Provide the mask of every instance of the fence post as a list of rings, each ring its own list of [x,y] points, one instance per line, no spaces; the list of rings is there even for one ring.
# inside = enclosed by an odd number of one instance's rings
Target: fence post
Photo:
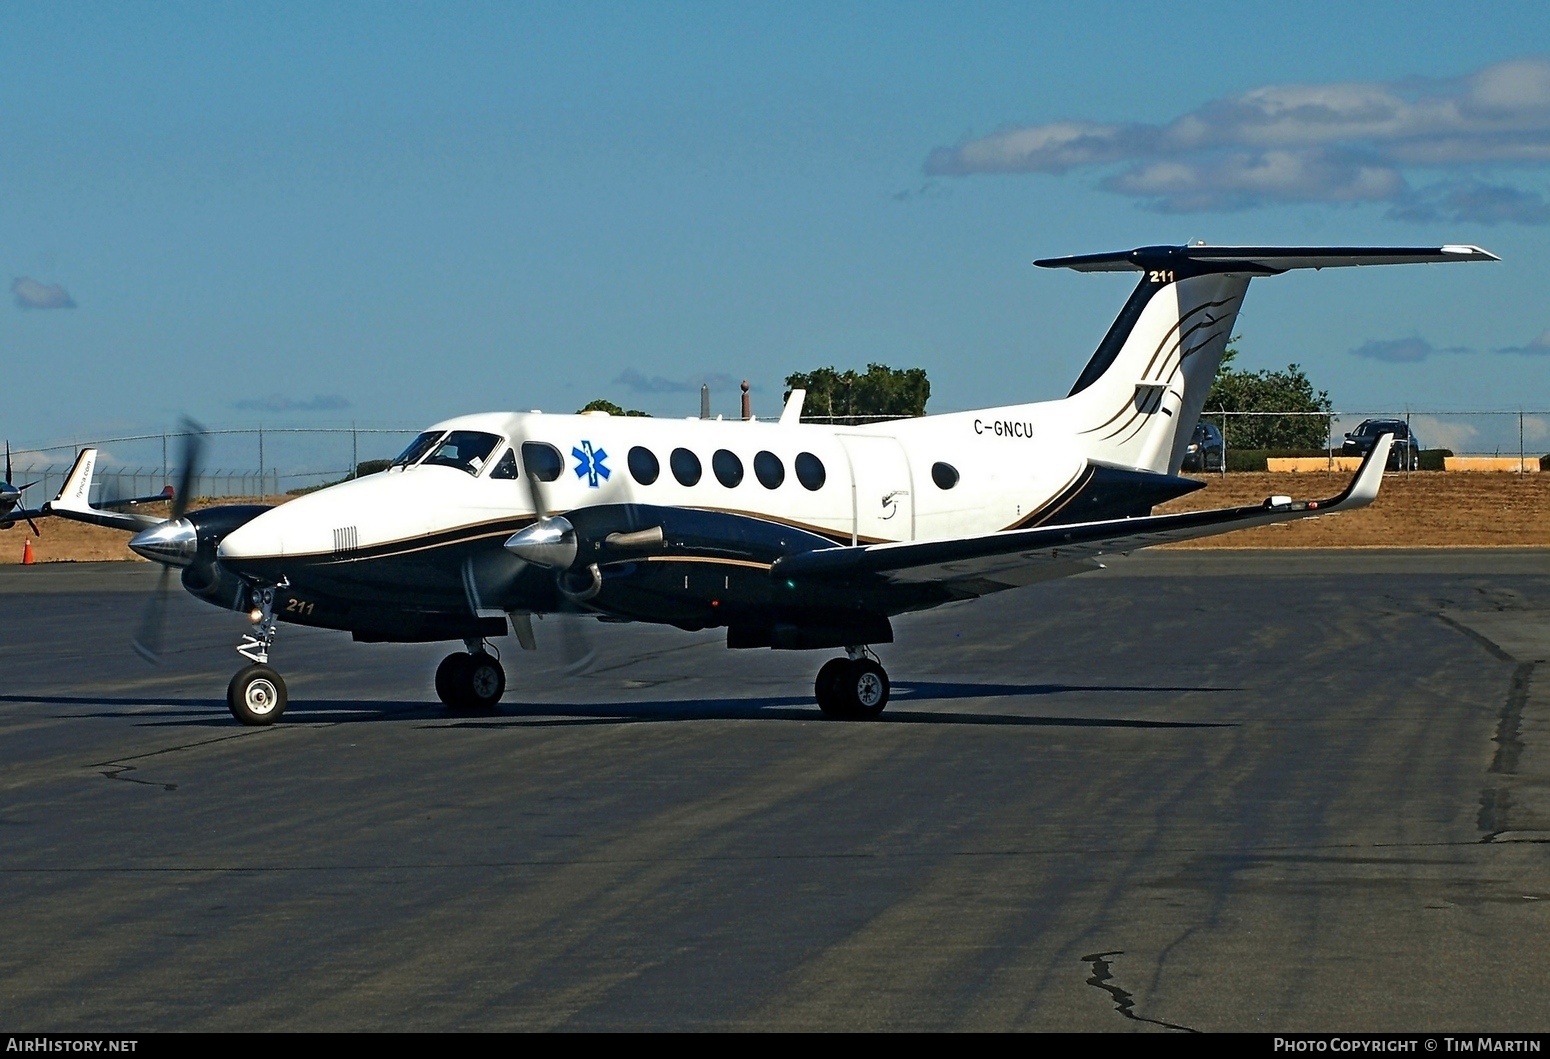
[[[167,435],[164,433],[161,438],[162,456],[162,476],[164,480],[169,477],[168,456]]]
[[[1525,448],[1524,447],[1524,413],[1521,408],[1518,414],[1519,424],[1519,466],[1518,471],[1520,475],[1524,473]]]
[[[352,420],[351,436],[352,434],[352,459],[349,473],[347,477],[352,479],[356,476],[359,464],[358,453],[358,435],[355,423]]]
[[[261,491],[263,487],[264,466],[265,462],[264,453],[264,434],[261,424],[258,429],[258,487]]]
[[[1222,428],[1222,440],[1223,438],[1221,461],[1219,470],[1219,474],[1225,478],[1228,451],[1227,430],[1227,412],[1224,406],[1221,410]]]

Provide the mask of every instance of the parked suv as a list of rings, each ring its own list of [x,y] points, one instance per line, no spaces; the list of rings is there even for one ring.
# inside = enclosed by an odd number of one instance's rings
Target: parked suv
[[[1420,461],[1421,442],[1411,431],[1408,423],[1403,420],[1389,419],[1369,419],[1361,422],[1355,431],[1345,434],[1341,450],[1344,456],[1364,456],[1371,451],[1378,437],[1386,433],[1392,433],[1394,438],[1387,463],[1388,470],[1418,470]]]
[[[1222,467],[1224,445],[1222,433],[1216,425],[1208,421],[1199,421],[1195,428],[1182,462],[1181,469],[1188,471],[1220,471]]]

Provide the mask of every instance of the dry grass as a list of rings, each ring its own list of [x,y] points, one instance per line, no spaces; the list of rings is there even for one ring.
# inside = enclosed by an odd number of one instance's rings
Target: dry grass
[[[1356,512],[1233,533],[1169,547],[1183,548],[1510,547],[1550,547],[1550,473],[1535,474],[1418,472],[1386,475],[1379,498],[1370,507]],[[1207,487],[1158,509],[1159,513],[1257,503],[1271,494],[1285,494],[1301,500],[1335,496],[1349,482],[1349,475],[1321,473],[1295,474],[1238,473],[1201,476]],[[125,547],[128,534],[60,519],[44,519],[40,524],[44,536],[32,540],[36,562],[142,561]],[[21,561],[25,527],[0,535],[0,563],[13,564]],[[162,505],[146,505],[145,513],[162,515]],[[280,502],[288,498],[275,496],[266,502]]]
[[[1232,533],[1171,546],[1179,548],[1346,547],[1550,547],[1550,474],[1416,472],[1386,475],[1378,498],[1367,508],[1354,512]],[[1275,493],[1301,500],[1327,498],[1338,494],[1350,480],[1350,475],[1323,473],[1291,474],[1237,473],[1201,476],[1207,487],[1159,508],[1159,513],[1256,503]]]
[[[42,536],[31,539],[35,562],[145,561],[128,550],[129,533],[88,525],[61,518],[43,518],[38,523]],[[9,532],[0,532],[0,564],[17,564],[22,561],[24,538],[32,536],[24,523],[19,523]],[[194,509],[220,503],[279,503],[290,498],[281,496],[260,500],[253,498],[224,498],[220,500],[196,500],[190,506]],[[167,515],[167,504],[157,503],[137,507],[137,512],[160,518]]]

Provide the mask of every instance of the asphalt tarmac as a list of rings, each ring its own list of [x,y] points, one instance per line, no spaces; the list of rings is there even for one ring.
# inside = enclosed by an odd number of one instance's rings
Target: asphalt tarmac
[[[1110,569],[897,621],[898,643],[880,648],[896,697],[877,722],[825,721],[811,702],[811,677],[828,653],[729,652],[715,635],[598,624],[594,668],[567,682],[562,633],[546,621],[531,655],[502,640],[510,687],[496,716],[450,716],[435,702],[430,677],[446,646],[353,645],[345,635],[282,626],[274,661],[290,683],[291,707],[275,728],[242,729],[223,702],[243,619],[176,595],[163,665],[148,667],[127,646],[156,570],[128,564],[0,570],[0,1028],[7,1031],[668,1029],[1455,1030],[1550,1030],[1550,672],[1550,552],[1153,553]]]

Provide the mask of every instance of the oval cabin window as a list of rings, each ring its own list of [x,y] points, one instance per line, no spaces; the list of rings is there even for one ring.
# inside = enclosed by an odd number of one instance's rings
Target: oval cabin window
[[[522,462],[528,474],[539,481],[552,482],[559,478],[563,469],[563,458],[557,448],[546,443],[529,441],[522,444],[521,449]]]
[[[772,490],[778,488],[783,482],[785,475],[785,470],[782,461],[774,454],[768,451],[760,451],[754,458],[753,463],[755,476],[764,487]]]
[[[728,450],[722,449],[714,453],[712,461],[713,471],[718,481],[727,488],[733,488],[740,484],[744,476],[744,468],[741,459]]]
[[[811,491],[818,491],[826,482],[826,471],[823,463],[817,456],[809,452],[803,452],[798,455],[794,461],[794,472],[800,484],[805,488]]]
[[[699,482],[702,474],[702,466],[698,457],[688,449],[682,448],[677,448],[670,454],[670,468],[674,477],[679,484],[687,487],[695,485]]]
[[[660,465],[656,456],[649,450],[641,446],[635,446],[628,451],[627,464],[631,475],[638,484],[651,486],[660,475]]]
[[[952,466],[944,462],[937,462],[932,465],[931,475],[934,482],[940,489],[947,490],[951,489],[959,482],[959,472]]]

